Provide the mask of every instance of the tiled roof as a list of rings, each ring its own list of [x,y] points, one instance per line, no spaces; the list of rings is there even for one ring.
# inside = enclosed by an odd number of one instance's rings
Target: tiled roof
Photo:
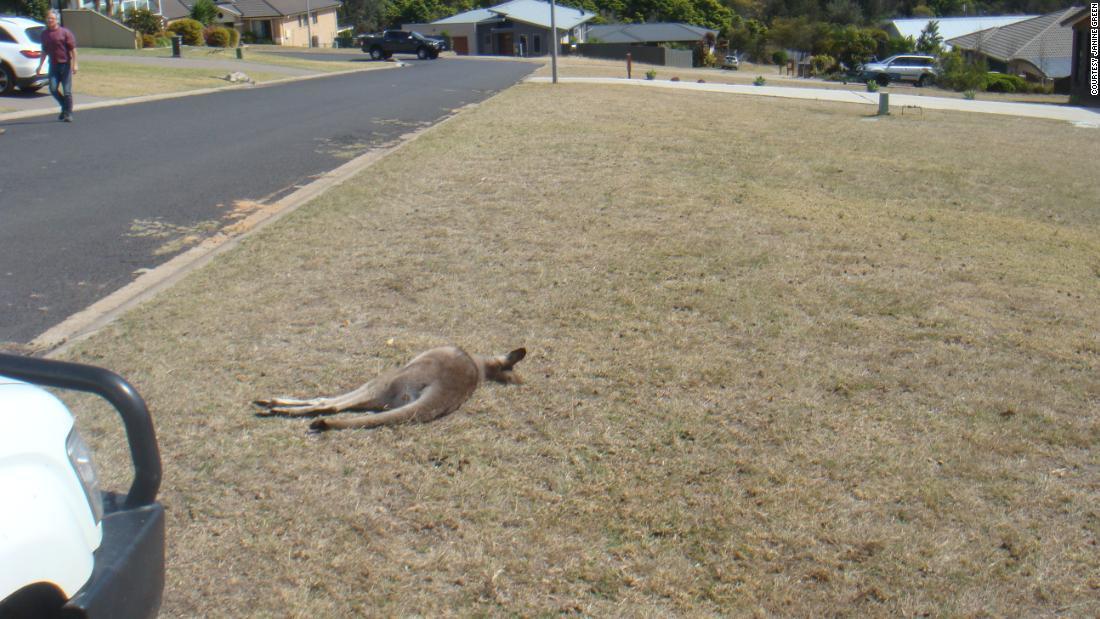
[[[218,8],[225,9],[238,14],[245,18],[281,17],[302,14],[306,13],[306,0],[224,0],[217,3]],[[193,0],[161,0],[161,14],[168,20],[180,19],[189,16]],[[340,6],[340,0],[309,0],[309,8],[311,12]]]
[[[590,39],[594,38],[603,43],[643,43],[656,42],[697,41],[701,40],[708,34],[717,35],[717,31],[681,23],[641,23],[634,24],[597,25],[589,27],[587,35]]]
[[[1041,70],[1049,77],[1063,77],[1069,74],[1069,60],[1072,56],[1072,28],[1060,23],[1079,11],[1081,7],[1074,7],[998,28],[992,28],[951,39],[946,42],[953,46],[968,50],[978,51],[992,58],[1006,62],[1015,59],[1026,60]]]

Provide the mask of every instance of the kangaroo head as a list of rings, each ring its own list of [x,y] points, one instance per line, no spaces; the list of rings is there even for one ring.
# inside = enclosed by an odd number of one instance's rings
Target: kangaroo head
[[[522,384],[522,379],[513,369],[514,365],[523,359],[526,354],[526,348],[518,348],[504,355],[493,356],[480,359],[484,379],[507,384]]]

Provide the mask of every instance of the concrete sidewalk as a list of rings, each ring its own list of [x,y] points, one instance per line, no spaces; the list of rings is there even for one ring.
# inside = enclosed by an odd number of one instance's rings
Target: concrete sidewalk
[[[1100,111],[1076,106],[986,101],[910,95],[890,93],[891,108],[896,109],[909,106],[928,109],[997,114],[1066,121],[1082,127],[1100,128]],[[622,85],[655,88],[666,88],[712,92],[852,103],[878,106],[879,94],[863,91],[790,87],[741,85],[616,78],[559,78],[559,83],[580,83]],[[530,77],[527,81],[539,83],[550,83],[551,77]]]

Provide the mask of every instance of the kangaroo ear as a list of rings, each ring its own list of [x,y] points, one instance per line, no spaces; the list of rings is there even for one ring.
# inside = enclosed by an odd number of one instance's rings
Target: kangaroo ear
[[[504,368],[510,368],[526,357],[526,348],[518,348],[507,354],[504,364]]]

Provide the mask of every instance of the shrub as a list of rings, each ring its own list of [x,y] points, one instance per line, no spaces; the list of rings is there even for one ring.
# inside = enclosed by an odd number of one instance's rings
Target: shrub
[[[766,79],[762,76],[758,76],[753,80],[753,85],[758,86],[762,86],[766,84]]]
[[[204,26],[209,26],[214,22],[217,16],[217,8],[212,0],[195,0],[190,12],[190,17],[199,22]]]
[[[984,61],[972,62],[965,60],[959,51],[954,50],[943,55],[940,60],[941,72],[938,81],[941,86],[957,91],[975,90],[979,89],[984,85],[988,68]]]
[[[163,30],[164,25],[164,21],[162,17],[153,13],[144,7],[136,10],[128,10],[124,22],[126,26],[144,35],[155,36]]]
[[[207,46],[224,48],[229,46],[230,36],[229,32],[225,27],[209,26],[203,31],[204,40]]]
[[[985,78],[984,89],[989,92],[1013,93],[1020,92],[1027,92],[1029,87],[1026,81],[1018,76],[998,73],[988,73]]]
[[[811,61],[811,68],[814,75],[821,75],[832,71],[836,66],[836,59],[829,55],[825,54],[813,55]]]
[[[1054,94],[1054,83],[1040,83],[1026,82],[1027,89],[1026,92],[1037,94]]]
[[[227,31],[229,35],[229,47],[235,48],[239,46],[240,38],[240,32],[233,28],[229,28]]]
[[[150,34],[141,34],[142,44],[142,48],[152,48],[157,46],[157,38]]]
[[[866,88],[867,92],[877,92],[879,89],[879,85],[877,81],[873,79],[871,79],[866,82]]]
[[[968,89],[963,92],[964,98],[968,100],[974,100],[976,97],[976,91],[973,89]]]
[[[198,46],[203,44],[203,27],[201,23],[192,19],[186,18],[172,22],[168,27],[168,31],[172,33],[183,37],[183,43],[187,45]]]
[[[171,46],[171,41],[169,37],[163,35],[155,37],[155,47],[167,47]]]
[[[657,74],[656,70],[652,69],[651,69],[647,71],[645,75],[647,80],[654,80]]]
[[[779,65],[786,65],[788,58],[788,53],[784,50],[781,49],[776,51],[772,54],[771,58],[774,64]]]

